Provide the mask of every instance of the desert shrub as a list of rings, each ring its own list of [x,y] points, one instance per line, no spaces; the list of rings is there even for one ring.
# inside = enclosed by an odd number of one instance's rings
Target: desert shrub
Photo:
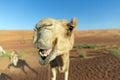
[[[22,54],[25,54],[25,50],[21,50],[17,52],[18,54],[18,58],[20,58],[24,55]]]
[[[81,58],[85,58],[87,56],[86,51],[85,53],[84,51],[80,53],[79,57]]]
[[[0,55],[1,58],[5,57],[9,57],[9,54],[7,53]]]
[[[18,58],[21,58],[23,54],[18,53]]]
[[[109,55],[110,54],[119,58],[120,58],[120,50],[114,49],[110,49],[109,51]]]
[[[80,46],[79,44],[75,44],[73,47],[73,49],[77,50],[81,47]]]
[[[99,47],[95,44],[75,44],[73,48],[76,50],[79,49],[84,48],[88,48],[93,49]]]
[[[93,49],[97,47],[97,45],[95,44],[86,44],[82,45],[82,48],[92,48]]]

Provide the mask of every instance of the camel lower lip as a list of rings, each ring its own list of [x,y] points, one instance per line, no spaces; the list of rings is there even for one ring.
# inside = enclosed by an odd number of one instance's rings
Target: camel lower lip
[[[42,60],[44,60],[50,55],[43,55],[40,51],[39,56]]]
[[[50,57],[50,56],[45,57],[39,56],[39,62],[41,65],[45,65],[48,64]]]

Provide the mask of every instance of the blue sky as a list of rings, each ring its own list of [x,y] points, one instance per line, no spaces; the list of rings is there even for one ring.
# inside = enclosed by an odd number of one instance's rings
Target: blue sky
[[[76,17],[78,21],[78,25],[76,29],[82,30],[97,29],[102,29],[119,28],[120,30],[120,0],[0,0],[0,29],[4,30],[9,29],[19,29],[21,30],[28,29],[32,30],[37,22],[43,18],[47,17],[51,17],[57,19],[66,19],[70,21],[72,17]]]

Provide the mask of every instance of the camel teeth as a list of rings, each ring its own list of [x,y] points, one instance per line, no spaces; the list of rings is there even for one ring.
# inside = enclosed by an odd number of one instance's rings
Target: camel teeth
[[[47,54],[42,54],[42,52],[39,52],[39,54],[43,57],[47,57],[49,55]]]
[[[41,53],[43,52],[38,53],[42,56],[45,56]]]

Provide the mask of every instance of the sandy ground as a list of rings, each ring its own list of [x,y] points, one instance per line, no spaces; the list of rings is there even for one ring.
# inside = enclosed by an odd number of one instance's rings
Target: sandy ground
[[[110,55],[104,53],[102,54],[92,58],[88,58],[82,59],[75,56],[70,56],[70,60],[69,80],[120,80],[120,59]],[[8,58],[0,58],[1,62],[0,63],[0,69],[2,73],[1,77],[0,75],[0,80],[50,80],[50,70],[49,65],[44,67],[40,66],[38,62],[38,58],[37,54],[32,54],[28,55],[26,54],[22,57],[21,61],[22,60],[19,64],[19,66],[15,67],[11,66],[9,69],[8,66],[10,63]],[[62,73],[58,73],[58,75],[57,80],[63,80],[63,75]],[[24,67],[24,70],[21,68]]]
[[[33,48],[32,41],[32,37],[29,36],[31,36],[33,32],[29,31],[22,31],[22,35],[21,36],[21,31],[7,31],[7,33],[3,31],[2,33],[1,31],[0,37],[2,37],[0,41],[0,45],[2,45],[5,50],[6,50],[8,54],[14,49],[23,54],[21,58],[20,57],[19,65],[18,63],[17,67],[11,66],[9,66],[10,62],[8,57],[6,57],[0,58],[0,72],[2,73],[0,76],[0,80],[50,80],[50,78],[51,74],[49,65],[45,66],[41,66],[38,61],[38,57],[36,49]],[[81,49],[76,51],[74,50],[71,51],[70,60],[70,61],[69,80],[120,80],[120,59],[108,54],[104,50],[98,54],[97,50],[91,49],[93,50],[85,49],[85,50],[88,54],[89,55],[85,58],[78,58],[78,56],[81,51]],[[109,31],[105,30],[105,32],[104,31],[100,32],[102,31],[85,31],[86,34],[83,33],[85,32],[77,32],[77,37],[75,37],[75,42],[78,43],[92,43],[97,44],[95,43],[103,44],[107,44],[108,46],[108,47],[112,44],[116,45],[117,43],[118,47],[116,48],[120,48],[120,35],[119,37],[120,30],[118,30],[115,32],[113,37],[113,31],[112,33]],[[63,73],[58,73],[58,75],[57,80],[63,80]],[[103,33],[106,33],[104,32],[108,33],[104,36],[103,35]],[[80,34],[85,35],[83,36],[78,36]],[[99,37],[95,35],[100,35]],[[102,34],[100,34],[101,32]],[[82,51],[84,51],[83,49]]]

